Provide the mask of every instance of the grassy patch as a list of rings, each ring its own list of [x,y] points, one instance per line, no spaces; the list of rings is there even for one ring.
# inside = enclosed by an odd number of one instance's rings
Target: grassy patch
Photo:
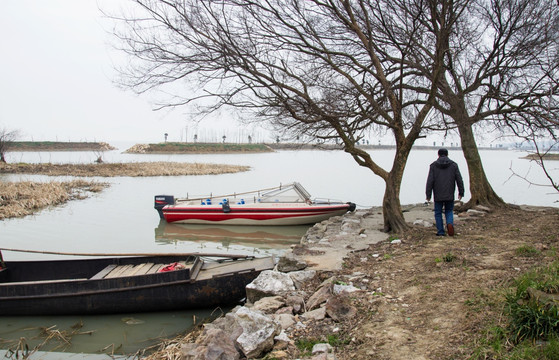
[[[559,359],[559,262],[555,262],[550,265],[532,270],[518,277],[506,291],[500,302],[492,303],[484,303],[494,309],[501,309],[504,316],[502,323],[490,325],[473,350],[470,359],[547,359]],[[466,304],[474,311],[479,311],[482,307],[482,300],[479,296],[474,299],[469,299]]]
[[[541,253],[539,250],[534,247],[530,245],[526,245],[520,247],[515,250],[515,255],[523,257],[531,257],[540,255]]]

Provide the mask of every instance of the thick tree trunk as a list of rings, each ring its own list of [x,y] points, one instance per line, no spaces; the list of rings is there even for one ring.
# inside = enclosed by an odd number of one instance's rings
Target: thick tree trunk
[[[370,154],[363,150],[355,147],[350,141],[345,147],[345,151],[351,154],[355,161],[361,166],[368,168],[385,181],[385,191],[383,201],[384,232],[402,232],[410,227],[405,221],[401,208],[399,194],[404,170],[411,146],[399,147],[398,146],[391,171],[387,172],[372,160]]]
[[[409,228],[409,226],[406,222],[402,210],[399,195],[402,176],[397,176],[390,172],[388,178],[385,183],[386,185],[383,201],[383,208],[384,230],[386,232],[391,232],[400,233]]]
[[[495,192],[487,179],[475,140],[472,128],[470,124],[462,121],[457,123],[461,139],[461,145],[467,163],[469,174],[471,199],[460,208],[465,209],[471,208],[477,205],[483,205],[496,207],[506,206],[506,204]]]
[[[411,147],[407,143],[397,147],[392,168],[385,179],[385,191],[383,201],[384,231],[389,232],[400,233],[410,228],[406,222],[401,208],[400,197],[400,192],[403,175]]]

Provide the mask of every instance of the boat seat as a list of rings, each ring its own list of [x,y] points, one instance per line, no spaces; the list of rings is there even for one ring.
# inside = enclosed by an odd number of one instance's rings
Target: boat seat
[[[99,272],[92,277],[91,276],[91,280],[108,278],[125,277],[152,274],[159,272],[158,271],[169,264],[142,263],[137,265],[119,265],[113,264],[109,265]],[[193,265],[191,263],[187,264],[185,261],[179,263],[185,266],[187,270]]]
[[[115,268],[118,265],[112,264],[105,267],[105,268],[90,278],[91,280],[102,279]]]

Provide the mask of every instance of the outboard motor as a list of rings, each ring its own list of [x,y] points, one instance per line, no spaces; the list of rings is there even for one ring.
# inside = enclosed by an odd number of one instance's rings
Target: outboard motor
[[[352,212],[356,210],[356,204],[351,202],[347,202],[348,206],[349,204],[348,212]]]
[[[164,216],[162,210],[164,206],[169,205],[174,205],[175,201],[174,196],[170,195],[156,195],[154,201],[154,207],[158,212],[161,219],[164,219]]]

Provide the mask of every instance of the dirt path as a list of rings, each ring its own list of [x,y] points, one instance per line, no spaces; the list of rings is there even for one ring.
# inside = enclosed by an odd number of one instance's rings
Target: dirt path
[[[457,233],[455,237],[436,237],[434,227],[416,226],[394,243],[383,241],[349,254],[343,261],[341,269],[333,272],[339,279],[345,279],[364,291],[351,294],[352,304],[359,309],[358,319],[341,325],[339,336],[349,342],[335,352],[338,359],[446,359],[467,358],[474,342],[484,327],[500,318],[487,304],[502,298],[501,286],[532,267],[549,263],[556,258],[554,249],[559,245],[559,209],[530,208],[525,210],[515,209],[491,213],[475,218],[459,217],[456,223]],[[416,208],[407,218],[432,216],[431,209]],[[328,336],[315,331],[314,336]],[[323,332],[333,331],[327,328]]]

